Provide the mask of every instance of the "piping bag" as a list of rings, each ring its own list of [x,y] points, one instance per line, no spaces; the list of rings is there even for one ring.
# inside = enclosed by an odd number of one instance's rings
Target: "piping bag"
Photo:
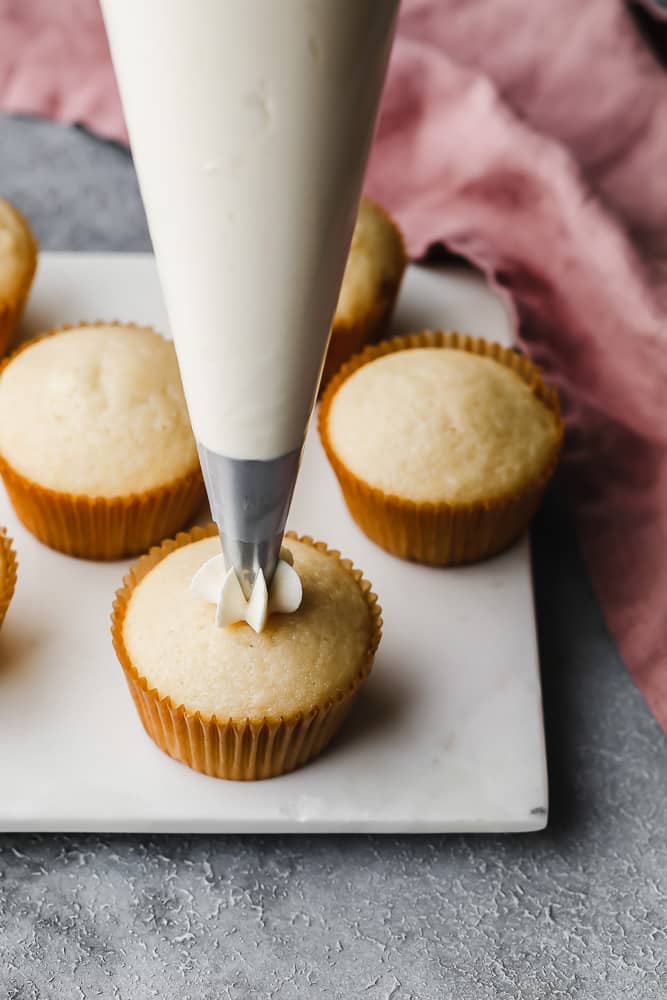
[[[263,628],[308,423],[316,395],[359,202],[362,183],[393,36],[399,0],[104,0],[102,7],[163,292],[212,514],[220,531],[227,587],[259,611],[250,622],[258,631]],[[217,621],[224,625],[220,599]]]

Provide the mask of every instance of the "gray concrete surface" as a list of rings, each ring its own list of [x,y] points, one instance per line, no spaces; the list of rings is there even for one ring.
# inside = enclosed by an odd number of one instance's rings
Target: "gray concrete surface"
[[[534,535],[534,558],[551,784],[551,822],[545,833],[525,836],[411,837],[214,837],[0,836],[0,996],[13,1000],[108,997],[118,1000],[197,1000],[322,997],[373,1000],[466,1000],[562,998],[663,998],[667,996],[667,744],[622,665],[591,593],[568,518],[556,487],[538,519]],[[44,123],[0,118],[0,190],[28,213],[45,249],[144,249],[149,243],[130,160],[125,152],[82,133]]]

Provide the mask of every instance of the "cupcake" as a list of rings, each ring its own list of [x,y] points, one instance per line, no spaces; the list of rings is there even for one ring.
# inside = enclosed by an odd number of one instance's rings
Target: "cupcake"
[[[345,366],[329,386],[319,411],[320,436],[354,520],[369,537],[393,555],[433,565],[468,563],[503,551],[527,529],[556,465],[564,433],[557,394],[544,383],[538,368],[515,351],[455,333],[426,332],[392,340],[368,349]]]
[[[361,202],[333,323],[331,337],[321,383],[322,390],[342,364],[368,344],[377,340],[384,331],[391,317],[407,261],[407,256],[401,232],[395,223],[381,207],[364,197]]]
[[[4,528],[0,528],[0,627],[3,622],[15,589],[17,574],[17,563],[11,541]]]
[[[205,496],[196,447],[189,422],[173,345],[152,330],[127,324],[100,323],[61,328],[23,346],[0,368],[0,472],[13,506],[25,526],[42,542],[67,554],[94,559],[111,559],[142,551],[185,525],[199,508]]]
[[[303,601],[295,613],[271,616],[260,635],[243,623],[218,629],[215,624],[215,606],[201,601],[189,589],[193,576],[208,559],[221,552],[216,526],[180,535],[144,556],[130,571],[116,597],[112,614],[112,640],[145,731],[164,752],[195,769],[215,777],[245,780],[271,777],[295,769],[317,755],[335,735],[371,668],[381,631],[380,609],[368,583],[352,565],[322,543],[290,535],[285,538],[303,585]]]
[[[4,199],[0,198],[0,357],[4,354],[9,346],[19,322],[31,285],[36,268],[38,247],[27,221],[17,209]]]

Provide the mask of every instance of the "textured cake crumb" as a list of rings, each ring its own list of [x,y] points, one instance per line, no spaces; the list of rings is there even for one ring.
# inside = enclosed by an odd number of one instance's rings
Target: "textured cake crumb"
[[[517,374],[498,362],[459,350],[436,348],[418,348],[389,354],[359,368],[343,383],[332,401],[327,424],[331,445],[341,461],[357,477],[384,492],[418,502],[471,502],[497,497],[518,488],[543,473],[558,435],[557,419]]]
[[[173,345],[149,329],[108,325],[79,327],[39,340],[18,355],[0,375],[0,451],[12,467],[31,480],[57,491],[109,497],[143,492],[168,483],[195,470],[198,462]]]
[[[215,627],[215,606],[204,602],[190,592],[190,580],[204,562],[221,551],[218,538],[208,538],[177,549],[154,567],[132,592],[123,626],[123,637],[130,660],[151,687],[191,711],[217,717],[220,721],[287,717],[325,703],[348,687],[364,664],[370,636],[371,621],[368,604],[354,577],[333,557],[292,539],[288,540],[304,590],[301,607],[292,614],[272,616],[259,636],[245,623],[225,628]]]

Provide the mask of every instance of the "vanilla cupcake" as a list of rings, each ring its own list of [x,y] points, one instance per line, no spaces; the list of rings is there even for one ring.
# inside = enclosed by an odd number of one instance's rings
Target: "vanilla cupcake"
[[[0,627],[3,622],[15,589],[17,574],[17,565],[16,558],[11,541],[4,528],[0,528]]]
[[[364,197],[361,202],[333,323],[330,343],[321,383],[322,390],[341,365],[368,344],[378,339],[386,328],[391,317],[407,262],[407,257],[402,235],[397,225],[379,205]]]
[[[536,510],[556,464],[564,432],[556,392],[545,385],[537,368],[527,359],[499,345],[455,334],[427,332],[398,338],[368,349],[345,366],[329,387],[320,409],[319,432],[353,518],[368,536],[392,554],[424,563],[444,565],[475,561],[503,550],[524,532]]]
[[[0,369],[0,473],[17,514],[28,529],[49,546],[74,556],[109,560],[144,550],[185,525],[199,508],[205,496],[196,447],[189,422],[173,345],[152,330],[127,324],[98,323],[58,329],[21,347]]]
[[[38,246],[27,221],[14,206],[4,199],[0,198],[0,357],[4,354],[10,345],[12,338],[20,320],[36,269]]]
[[[145,731],[163,751],[197,770],[216,777],[245,780],[271,777],[294,769],[317,755],[335,735],[371,668],[381,633],[380,609],[368,583],[352,565],[321,543],[291,535],[285,537],[303,586],[302,606],[291,614],[273,615],[260,635],[243,623],[219,629],[215,624],[215,606],[201,601],[189,589],[193,576],[207,560],[221,551],[216,526],[195,529],[151,551],[133,567],[116,596],[112,616],[112,640]]]

